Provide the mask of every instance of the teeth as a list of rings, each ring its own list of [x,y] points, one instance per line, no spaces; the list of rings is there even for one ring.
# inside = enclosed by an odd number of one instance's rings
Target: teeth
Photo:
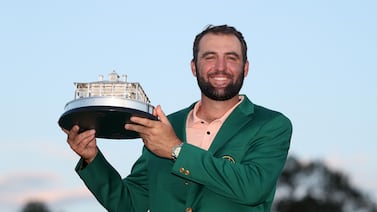
[[[216,80],[225,80],[229,78],[225,76],[224,76],[213,76],[212,78]]]
[[[213,79],[218,80],[226,80],[228,78],[222,77],[216,77]]]

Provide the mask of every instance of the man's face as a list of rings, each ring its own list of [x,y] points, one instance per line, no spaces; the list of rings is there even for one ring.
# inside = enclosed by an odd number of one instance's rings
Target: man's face
[[[242,86],[244,78],[248,72],[248,62],[243,62],[241,47],[239,40],[234,35],[224,35],[206,34],[200,42],[197,63],[192,62],[191,65],[193,74],[197,77],[197,81],[202,93],[207,97],[211,99],[221,101],[230,99],[238,94]]]

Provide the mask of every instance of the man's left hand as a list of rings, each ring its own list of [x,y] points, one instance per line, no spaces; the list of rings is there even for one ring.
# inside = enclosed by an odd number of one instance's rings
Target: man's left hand
[[[159,104],[154,110],[153,115],[159,118],[159,121],[134,116],[130,118],[131,123],[125,124],[125,129],[135,131],[139,133],[142,139],[145,146],[151,151],[158,156],[171,159],[172,155],[172,148],[182,142],[176,135],[168,119],[162,110]]]

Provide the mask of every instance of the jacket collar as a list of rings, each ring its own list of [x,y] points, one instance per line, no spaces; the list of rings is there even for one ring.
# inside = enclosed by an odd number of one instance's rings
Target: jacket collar
[[[245,124],[251,119],[254,112],[254,104],[250,101],[246,95],[243,95],[244,99],[233,111],[228,117],[223,124],[215,138],[209,150],[213,152],[221,145],[222,141],[228,140],[232,136]],[[172,121],[174,122],[173,126],[176,133],[179,138],[184,142],[186,142],[186,126],[187,118],[189,113],[194,107],[197,102],[194,102],[188,107],[174,114],[169,115],[170,118],[174,117]],[[176,116],[177,114],[179,118],[177,120]]]
[[[254,104],[248,99],[246,95],[243,95],[244,99],[241,103],[241,104],[237,106],[225,121],[218,132],[208,151],[210,151],[214,153],[227,141],[242,129],[243,127],[251,121],[253,113],[254,113]]]

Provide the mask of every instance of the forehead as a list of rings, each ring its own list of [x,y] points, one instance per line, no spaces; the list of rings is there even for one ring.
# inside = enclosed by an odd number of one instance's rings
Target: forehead
[[[221,34],[216,34],[210,33],[203,36],[199,44],[199,52],[216,51],[230,51],[237,52],[241,53],[241,44],[237,37],[235,35]]]

